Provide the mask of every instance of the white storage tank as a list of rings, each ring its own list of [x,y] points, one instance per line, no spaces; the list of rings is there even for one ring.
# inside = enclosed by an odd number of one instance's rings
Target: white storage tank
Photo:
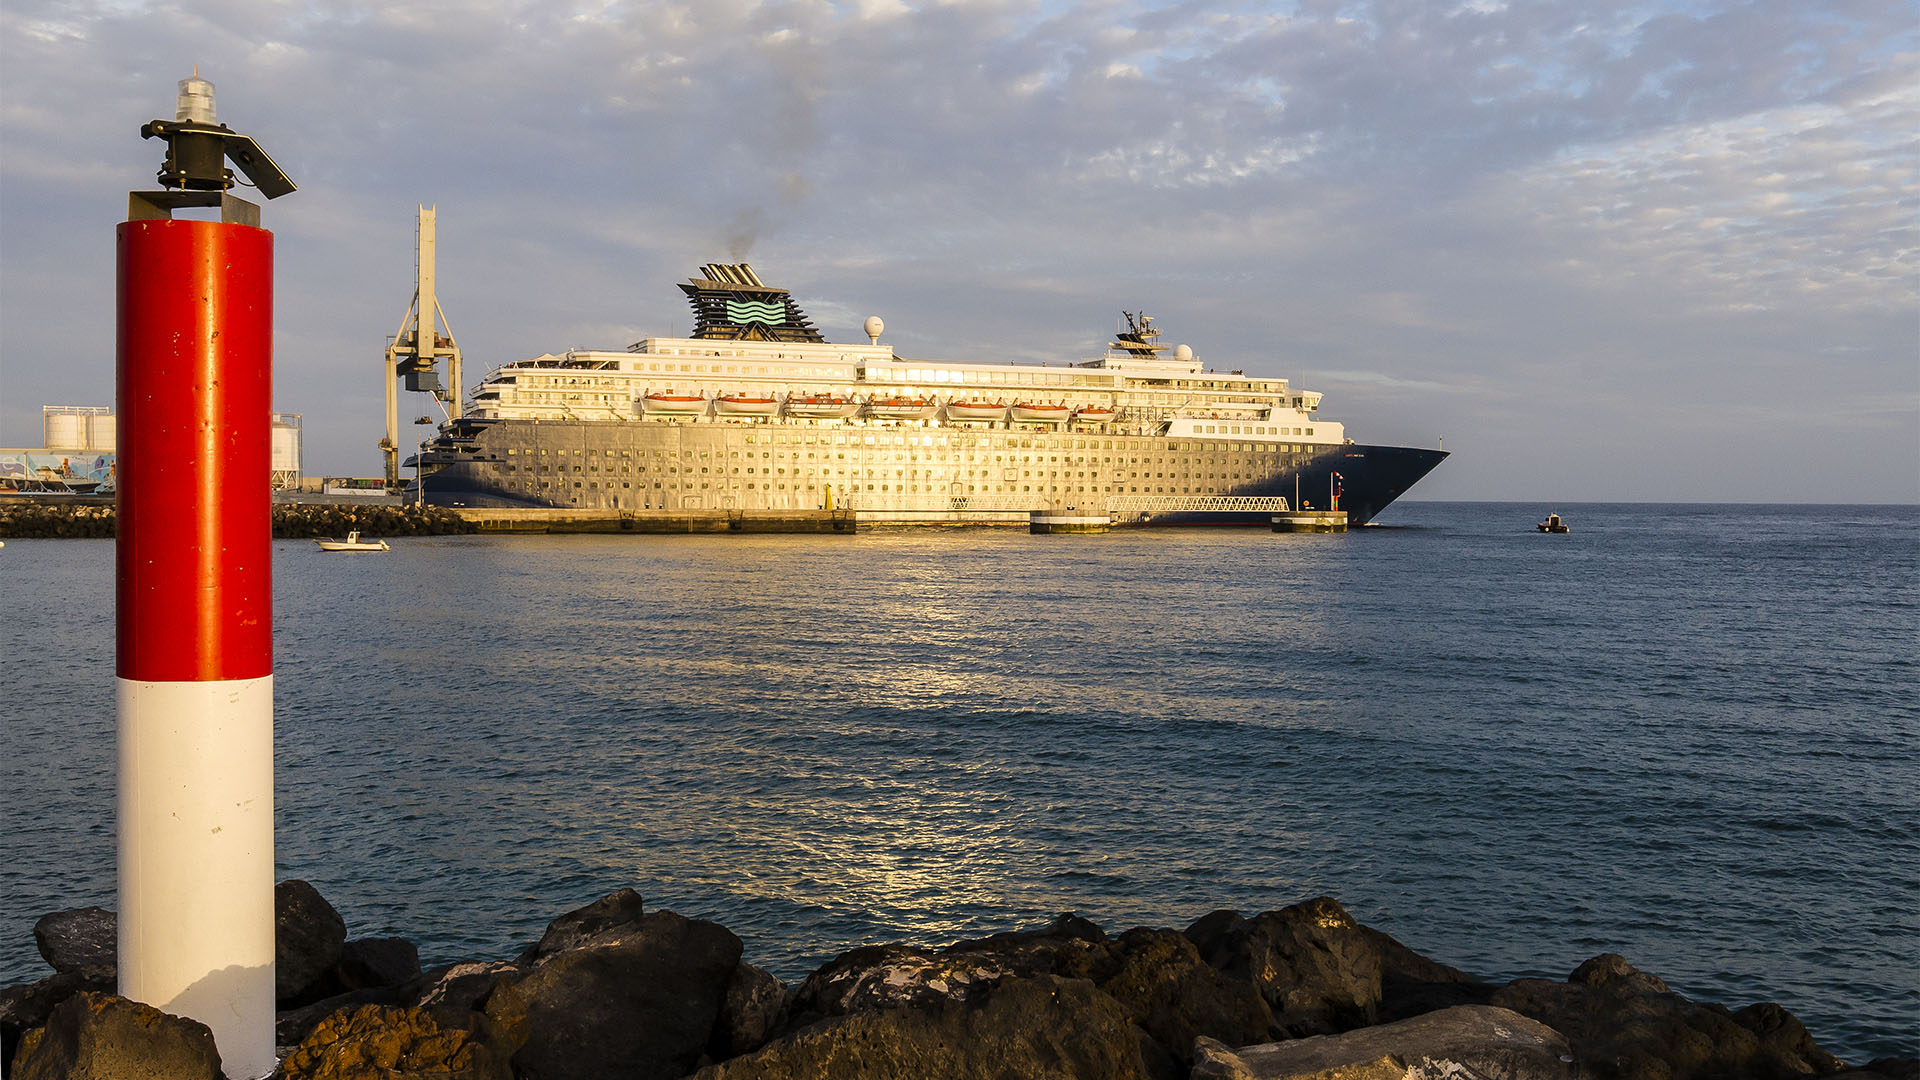
[[[85,430],[87,417],[64,411],[47,411],[43,413],[44,445],[49,451],[69,451],[87,448]]]
[[[117,448],[117,416],[110,411],[90,417],[88,449],[104,452],[115,452]]]
[[[271,437],[271,469],[274,488],[286,488],[296,484],[301,474],[301,456],[302,414],[275,413],[272,418]]]

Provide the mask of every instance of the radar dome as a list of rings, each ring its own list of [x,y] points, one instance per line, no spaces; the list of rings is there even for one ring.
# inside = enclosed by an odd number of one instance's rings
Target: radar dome
[[[1182,344],[1176,347],[1174,351],[1174,359],[1183,363],[1190,362],[1193,357],[1193,352],[1190,346]]]
[[[870,338],[873,343],[877,345],[879,336],[884,332],[885,324],[879,316],[870,316],[864,321],[864,331]]]

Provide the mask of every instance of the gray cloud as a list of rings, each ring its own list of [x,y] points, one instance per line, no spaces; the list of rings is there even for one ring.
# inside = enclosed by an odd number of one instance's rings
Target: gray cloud
[[[160,156],[136,127],[170,108],[174,83],[196,61],[219,88],[222,119],[259,137],[303,187],[266,211],[279,240],[278,400],[306,416],[309,464],[320,472],[370,472],[379,425],[378,353],[410,296],[413,203],[440,204],[442,300],[476,369],[575,344],[612,346],[689,321],[670,283],[703,262],[750,253],[764,275],[829,304],[831,337],[856,340],[859,316],[879,311],[903,353],[1061,359],[1096,352],[1117,308],[1146,306],[1205,359],[1329,390],[1326,407],[1362,439],[1420,441],[1462,451],[1421,489],[1432,497],[1919,498],[1920,374],[1915,365],[1916,44],[1910,8],[1901,3],[1423,4],[848,3],[546,4],[77,4],[13,0],[0,25],[0,444],[36,441],[40,403],[105,402],[112,396],[111,227]],[[1783,484],[1826,464],[1818,489]]]

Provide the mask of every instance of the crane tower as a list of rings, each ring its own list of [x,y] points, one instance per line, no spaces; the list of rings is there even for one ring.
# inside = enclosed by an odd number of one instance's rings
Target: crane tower
[[[435,292],[435,224],[437,207],[418,207],[416,275],[416,293],[398,331],[385,351],[385,377],[386,434],[380,444],[385,460],[385,478],[390,491],[399,485],[399,453],[398,381],[404,378],[407,391],[430,393],[443,406],[448,419],[458,419],[463,413],[461,354]],[[437,360],[446,358],[447,382],[441,383]]]

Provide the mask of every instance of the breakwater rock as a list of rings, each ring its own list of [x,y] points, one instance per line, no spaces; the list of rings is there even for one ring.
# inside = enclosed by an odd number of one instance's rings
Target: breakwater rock
[[[517,956],[421,970],[412,946],[397,939],[351,939],[336,911],[304,881],[276,889],[282,1080],[684,1080],[889,1080],[906,1077],[1061,1080],[1549,1080],[1703,1080],[1829,1076],[1839,1080],[1912,1080],[1920,1075],[1915,1059],[1881,1060],[1853,1070],[1825,1052],[1791,1014],[1768,1002],[1736,1010],[1689,1000],[1612,953],[1585,961],[1565,979],[1489,983],[1415,953],[1325,897],[1251,916],[1216,911],[1183,930],[1138,927],[1116,935],[1072,914],[1041,927],[931,948],[894,944],[850,949],[791,987],[745,960],[743,942],[723,925],[646,908],[639,894],[625,889],[553,920],[542,938]],[[22,1080],[66,1076],[217,1077],[218,1055],[201,1025],[113,997],[112,913],[95,908],[46,916],[34,934],[55,975],[0,992],[0,1062]]]
[[[478,529],[449,508],[430,506],[408,506],[282,503],[272,506],[273,536],[279,538],[343,537],[347,532],[357,530],[366,538],[466,534]],[[44,501],[19,499],[0,501],[0,539],[23,538],[112,538],[115,534],[115,507],[109,502]]]
[[[115,510],[111,502],[81,503],[66,499],[55,501],[9,499],[0,502],[0,539],[27,538],[112,538],[115,534]]]

